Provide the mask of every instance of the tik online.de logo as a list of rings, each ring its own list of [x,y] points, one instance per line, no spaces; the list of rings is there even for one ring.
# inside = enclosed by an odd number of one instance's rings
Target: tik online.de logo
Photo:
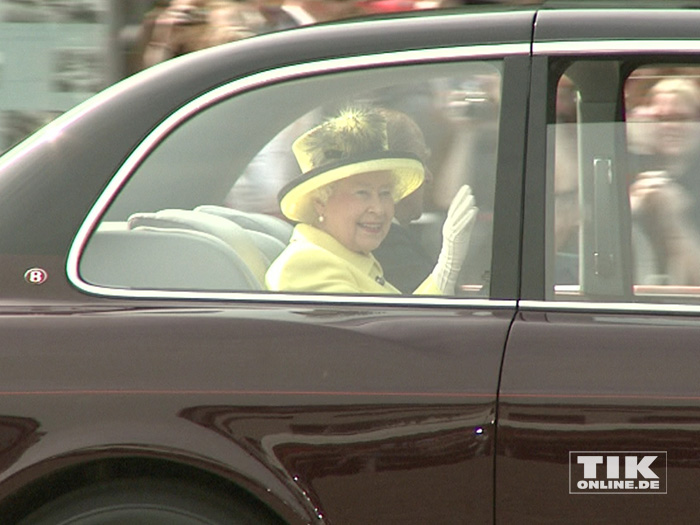
[[[591,493],[606,493],[667,494],[666,472],[667,468],[667,452],[653,451],[571,451],[569,455],[569,490],[570,494]]]

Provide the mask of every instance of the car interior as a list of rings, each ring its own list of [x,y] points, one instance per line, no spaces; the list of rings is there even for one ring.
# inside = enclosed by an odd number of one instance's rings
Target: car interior
[[[291,152],[291,140],[347,104],[390,104],[407,108],[420,124],[428,141],[431,136],[432,113],[456,110],[453,106],[445,107],[445,93],[461,90],[460,111],[475,99],[473,93],[464,94],[465,83],[488,74],[489,82],[500,82],[499,63],[474,62],[411,66],[409,82],[404,67],[338,73],[268,85],[210,103],[206,109],[177,122],[158,138],[134,171],[116,175],[124,177],[123,187],[109,206],[86,245],[80,261],[80,275],[86,282],[112,288],[201,291],[263,291],[265,270],[289,241],[293,225],[281,216],[275,199],[283,180],[300,174]],[[430,205],[412,226],[428,250],[439,249],[441,225],[445,210]],[[479,159],[486,174],[476,183],[482,197],[478,205],[487,219],[492,209],[495,163]],[[491,250],[472,249],[474,275],[487,276]],[[491,240],[491,223],[487,220],[480,225],[474,241],[489,247]],[[497,111],[488,115],[492,129],[497,129]],[[486,286],[471,286],[472,293],[488,294]],[[276,108],[260,118],[262,108]]]

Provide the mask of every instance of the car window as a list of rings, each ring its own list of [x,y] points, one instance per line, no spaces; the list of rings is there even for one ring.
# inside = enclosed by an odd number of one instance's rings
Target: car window
[[[548,179],[549,183],[547,272],[551,299],[560,300],[647,302],[699,302],[700,296],[700,173],[700,67],[692,65],[626,64],[622,61],[574,63],[559,77],[556,89],[556,109],[548,127]]]
[[[79,269],[82,279],[92,285],[125,290],[149,290],[222,292],[239,291],[348,294],[384,294],[372,286],[352,288],[327,284],[345,280],[321,264],[328,251],[354,263],[354,253],[362,253],[360,267],[371,253],[379,269],[362,269],[389,293],[409,295],[419,287],[422,295],[488,297],[501,85],[501,64],[497,61],[467,62],[387,67],[291,79],[242,91],[233,85],[219,89],[219,94],[166,126],[143,148],[149,152],[127,169],[129,177],[106,209],[82,254]],[[345,219],[344,225],[352,223],[354,240],[371,238],[374,245],[357,248],[336,233],[317,241],[325,251],[294,269],[311,288],[271,286],[270,268],[295,238],[296,247],[309,240],[308,229],[300,235],[298,224],[317,220],[291,214],[280,207],[279,195],[292,185],[293,205],[317,209],[318,187],[302,194],[298,181],[322,171],[334,185],[330,196],[340,195],[346,179],[334,180],[338,173],[316,159],[320,135],[310,133],[359,111],[371,132],[381,128],[382,147],[407,166],[420,166],[422,183],[402,187],[404,174],[393,164],[369,162],[368,169],[392,172],[390,213],[385,225],[361,215]],[[435,270],[440,259],[444,267],[443,227],[456,194],[461,205],[454,205],[450,225],[468,219],[469,236],[459,239],[467,250],[464,262],[453,253],[446,254],[454,259],[445,289],[433,285],[440,280]],[[365,148],[343,138],[337,148]],[[312,233],[320,228],[329,235],[331,224],[314,224]],[[307,148],[303,154],[293,146],[297,142]],[[333,208],[348,214],[348,206]]]

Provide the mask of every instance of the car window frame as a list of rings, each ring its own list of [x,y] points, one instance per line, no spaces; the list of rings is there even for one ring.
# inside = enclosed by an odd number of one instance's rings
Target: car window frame
[[[657,313],[700,314],[700,305],[673,301],[672,295],[659,295],[656,303],[651,296],[643,302],[625,301],[613,302],[605,300],[573,301],[548,299],[545,269],[548,259],[546,255],[549,231],[546,214],[546,205],[549,201],[546,173],[548,164],[546,142],[548,105],[556,84],[551,81],[559,75],[553,75],[552,64],[558,60],[613,60],[617,58],[625,62],[637,61],[641,64],[667,63],[686,64],[700,62],[700,41],[687,39],[671,40],[666,39],[642,38],[635,40],[555,40],[533,42],[533,74],[528,137],[527,172],[525,179],[525,194],[523,256],[523,286],[519,305],[522,309],[537,310]]]
[[[92,295],[116,298],[190,300],[211,300],[294,303],[397,304],[452,306],[463,305],[513,308],[515,304],[517,290],[502,291],[488,298],[408,296],[363,296],[310,294],[294,294],[247,291],[182,291],[114,288],[92,284],[82,279],[79,272],[80,258],[90,237],[113,200],[131,176],[154,148],[178,126],[198,112],[239,93],[287,81],[353,70],[367,70],[384,66],[414,65],[479,60],[502,60],[517,57],[529,58],[530,44],[524,42],[459,46],[452,48],[435,48],[372,54],[322,60],[300,64],[294,64],[253,74],[216,87],[192,100],[162,120],[128,157],[97,199],[77,233],[69,250],[66,262],[66,272],[69,282],[80,291]],[[499,145],[496,179],[497,205],[501,174],[501,150]],[[509,215],[508,221],[519,220],[519,208]],[[509,283],[517,282],[517,275],[510,275]],[[517,253],[503,254],[511,259],[517,258]],[[517,268],[509,268],[504,273],[517,273]],[[522,108],[523,126],[525,112]],[[507,204],[512,208],[512,201]]]

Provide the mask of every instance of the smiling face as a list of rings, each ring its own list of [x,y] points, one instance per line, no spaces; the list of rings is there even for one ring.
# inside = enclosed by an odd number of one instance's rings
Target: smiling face
[[[665,154],[672,155],[682,154],[692,147],[694,138],[693,127],[698,118],[696,109],[676,93],[660,93],[654,97],[654,103],[655,115],[658,122],[659,130],[657,147]]]
[[[351,251],[368,254],[379,246],[388,233],[394,213],[394,201],[393,197],[394,183],[393,175],[388,171],[375,171],[352,176],[334,183],[332,191],[326,202],[317,199],[315,205],[318,215],[324,219],[316,223],[317,227],[327,232]]]
[[[650,114],[656,123],[655,145],[659,153],[671,158],[675,156],[681,157],[690,152],[697,145],[698,129],[698,123],[700,119],[700,91],[695,83],[686,79],[667,79],[661,81],[652,88],[649,109]]]

